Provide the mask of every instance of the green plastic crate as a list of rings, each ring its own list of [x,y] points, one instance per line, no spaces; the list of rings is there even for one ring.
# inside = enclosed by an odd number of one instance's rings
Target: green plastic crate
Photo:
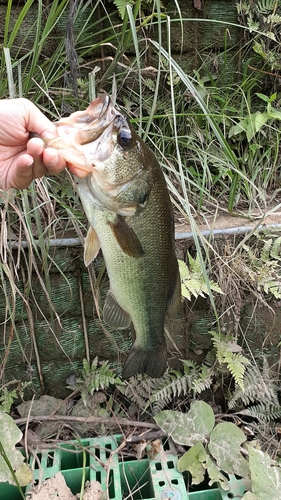
[[[117,453],[112,455],[110,463],[109,482],[109,498],[113,500],[121,500],[125,498],[132,500],[169,500],[239,500],[250,486],[242,479],[230,478],[231,490],[225,492],[219,488],[203,489],[200,484],[195,491],[188,487],[188,477],[178,472],[177,467],[178,457],[172,454],[167,441],[162,444],[164,445],[165,452],[163,460],[161,454],[157,455],[153,461],[147,458],[139,459],[123,459],[120,463]],[[103,464],[107,463],[112,451],[116,450],[121,441],[121,436],[108,436],[100,438],[84,439],[66,443],[61,443],[58,449],[48,449],[37,452],[35,456],[30,456],[29,462],[34,472],[34,478],[36,482],[41,482],[61,471],[69,487],[74,494],[80,492],[83,478],[84,466],[86,480],[92,480],[99,481],[103,490],[106,489],[107,476]],[[0,483],[0,500],[23,500],[16,487],[7,483]]]

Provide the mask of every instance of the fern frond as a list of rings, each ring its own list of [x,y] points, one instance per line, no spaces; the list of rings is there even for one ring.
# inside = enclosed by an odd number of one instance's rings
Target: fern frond
[[[270,255],[271,255],[272,258],[277,260],[281,260],[281,236],[277,238],[275,238],[277,239],[273,242]],[[280,19],[281,21],[281,16]]]
[[[249,12],[248,20],[247,18],[247,23],[249,30],[250,33],[261,30],[260,29],[260,25],[258,21],[254,21],[252,16]]]
[[[204,275],[198,255],[194,260],[188,252],[187,256],[188,260],[188,266],[183,260],[178,260],[181,279],[181,284],[182,296],[190,300],[193,295],[196,298],[200,296],[204,297],[209,295],[209,289],[214,291],[222,294],[223,292],[217,283],[209,280],[209,288],[206,283]]]
[[[261,252],[261,256],[260,257],[263,262],[267,262],[270,258],[270,253],[272,245],[272,238],[269,238],[265,243],[263,248]]]
[[[194,393],[195,394],[199,394],[204,390],[210,388],[211,385],[213,381],[213,374],[210,370],[206,365],[202,365],[200,373],[198,378],[194,379],[193,380],[191,384],[191,388]]]
[[[274,10],[274,6],[276,2],[275,0],[260,0],[256,2],[257,13],[260,15],[267,15],[273,11]]]
[[[281,23],[281,16],[277,14],[270,14],[272,15],[268,15],[268,16],[265,20],[268,24],[277,26],[277,25]]]
[[[98,357],[95,357],[91,365],[90,365],[86,359],[83,360],[83,364],[82,377],[77,380],[77,388],[79,388],[81,392],[81,397],[85,404],[88,396],[88,395],[92,395],[95,391],[105,390],[111,385],[115,384],[122,385],[123,383],[120,379],[110,367],[108,361],[99,364]]]
[[[118,390],[131,402],[136,404],[141,410],[145,410],[148,405],[148,400],[150,400],[153,391],[158,385],[158,379],[153,379],[143,374],[139,374],[130,382],[126,381],[123,386],[118,386]]]
[[[281,418],[281,406],[279,405],[275,405],[268,402],[269,403],[261,403],[257,404],[239,412],[241,414],[257,418],[265,422],[270,423],[270,422]]]
[[[124,19],[126,11],[126,6],[133,6],[135,2],[135,0],[114,0],[113,2],[114,4],[117,8],[119,14],[122,20]]]
[[[215,349],[211,349],[206,355],[205,359],[204,360],[204,364],[209,368],[213,366],[216,360],[216,351]]]
[[[231,337],[224,336],[214,331],[210,331],[213,338],[213,343],[216,350],[216,358],[220,364],[225,364],[232,375],[234,379],[236,384],[240,387],[243,392],[244,386],[243,380],[246,365],[250,364],[250,361],[244,356],[240,353],[241,349]]]
[[[164,375],[159,381],[159,385],[154,391],[151,398],[149,404],[152,404],[153,414],[155,414],[159,412],[173,400],[180,396],[184,396],[188,393],[190,389],[190,385],[188,379],[190,375],[182,374],[176,370],[171,370]]]
[[[257,366],[248,366],[244,375],[244,389],[237,385],[235,390],[228,402],[229,409],[233,409],[240,401],[245,407],[258,401],[263,404],[277,406],[279,405],[277,392],[277,388],[271,378],[266,360],[264,360],[264,364],[262,372],[260,370]]]
[[[151,408],[153,414],[160,412],[163,408],[167,406],[176,399],[186,395],[192,390],[195,394],[200,392],[211,385],[212,379],[212,374],[207,366],[201,366],[190,360],[182,360],[183,366],[183,373],[176,370],[171,370],[165,373],[164,376],[158,379],[152,379],[144,375],[139,375],[132,381],[126,382],[124,386],[118,386],[119,391],[132,402],[138,405],[139,408],[145,411]]]
[[[157,391],[154,391],[150,402],[152,404],[153,414],[160,412],[163,408],[169,404],[175,399],[186,395],[193,390],[194,395],[199,393],[211,386],[213,378],[213,372],[205,365],[201,366],[190,360],[182,360],[184,369],[184,373],[173,370],[169,371],[162,379],[158,379],[160,383]]]
[[[226,360],[227,366],[235,381],[238,386],[243,390],[244,390],[244,379],[245,365],[250,363],[248,359],[241,355],[237,353],[231,353],[231,355],[227,361]]]
[[[183,372],[175,370],[170,370],[165,373],[163,377],[156,379],[152,379],[146,375],[139,375],[129,382],[125,382],[122,387],[118,385],[118,390],[130,401],[134,403],[144,412],[151,408],[153,415],[159,412],[165,407],[177,399],[187,395],[192,391],[196,395],[212,385],[213,372],[206,364],[201,366],[191,360],[182,360],[183,368]]]

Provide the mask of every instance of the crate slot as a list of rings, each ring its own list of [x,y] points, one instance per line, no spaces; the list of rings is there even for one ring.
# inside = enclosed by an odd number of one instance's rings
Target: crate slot
[[[121,498],[126,498],[134,500],[147,499],[154,499],[155,497],[154,488],[149,465],[149,461],[145,459],[146,460],[138,460],[127,462],[121,463],[119,467],[121,479],[121,486],[122,494]]]
[[[175,465],[173,461],[168,461],[167,464],[168,469],[174,469],[175,467]]]
[[[79,468],[83,467],[83,460],[87,459],[86,460],[86,467],[90,466],[89,465],[89,453],[87,452],[87,448],[89,445],[89,441],[84,442],[82,441],[75,444],[60,445],[61,459],[61,471],[66,470]]]
[[[82,485],[83,475],[83,468],[79,468],[71,470],[66,470],[62,471],[62,473],[65,479],[67,485],[71,490],[73,494],[75,494],[80,493]],[[86,468],[84,472],[85,472],[85,481],[86,481],[90,480],[90,477],[89,468]]]

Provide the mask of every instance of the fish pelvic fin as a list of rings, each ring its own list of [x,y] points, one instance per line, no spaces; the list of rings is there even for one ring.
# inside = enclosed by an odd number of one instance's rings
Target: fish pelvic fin
[[[113,328],[119,329],[123,329],[128,328],[131,322],[130,315],[120,307],[110,289],[106,297],[105,303],[103,309],[103,318],[107,325]]]
[[[87,267],[96,257],[100,249],[100,244],[99,239],[95,230],[91,225],[90,227],[87,234],[84,245],[84,262]]]
[[[123,367],[122,376],[123,379],[127,379],[131,377],[140,373],[145,373],[153,378],[158,378],[162,377],[166,369],[167,355],[167,351],[165,339],[162,344],[153,349],[148,349],[138,346],[134,344],[131,349]]]
[[[109,222],[109,224],[119,245],[124,253],[130,256],[135,257],[141,257],[144,253],[141,243],[138,237],[134,231],[127,223],[124,218],[118,215],[114,222]]]

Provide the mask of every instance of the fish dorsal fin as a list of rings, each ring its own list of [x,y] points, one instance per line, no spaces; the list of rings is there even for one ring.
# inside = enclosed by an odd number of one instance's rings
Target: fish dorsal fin
[[[100,249],[100,243],[97,234],[95,230],[91,225],[89,229],[90,230],[88,230],[84,245],[84,262],[87,267],[96,257]]]
[[[128,328],[131,322],[130,315],[127,313],[120,307],[111,291],[109,290],[108,294],[107,294],[103,310],[103,316],[104,320],[110,327],[118,329],[123,329]]]
[[[144,251],[140,241],[134,230],[129,226],[123,217],[117,216],[115,222],[109,222],[109,224],[119,245],[124,253],[130,256],[135,257],[139,257],[143,255]]]

